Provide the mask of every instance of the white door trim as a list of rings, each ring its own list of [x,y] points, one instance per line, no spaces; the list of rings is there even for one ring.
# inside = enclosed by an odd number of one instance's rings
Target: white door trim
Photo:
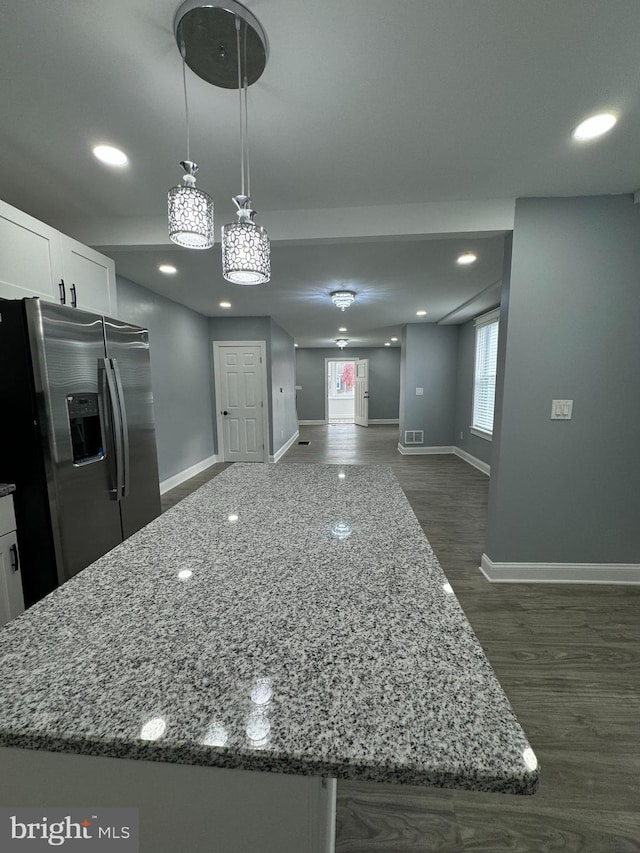
[[[221,406],[219,400],[221,384],[220,370],[221,360],[221,351],[222,347],[247,346],[255,346],[260,348],[260,355],[262,368],[261,377],[264,416],[263,417],[263,462],[267,462],[269,453],[269,414],[266,363],[266,342],[257,340],[251,341],[228,341],[213,341],[214,374],[217,440],[217,454],[224,462],[224,445]]]
[[[356,360],[356,372],[354,390],[354,424],[359,426],[368,427],[369,423],[369,358],[360,358]],[[365,387],[362,393],[362,400],[360,400],[359,375],[359,365],[366,365],[365,370]],[[359,417],[358,412],[360,402],[365,413]]]

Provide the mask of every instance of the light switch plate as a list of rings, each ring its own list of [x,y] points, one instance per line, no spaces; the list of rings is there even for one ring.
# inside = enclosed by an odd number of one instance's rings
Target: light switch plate
[[[421,387],[416,387],[416,395],[418,396],[422,396],[424,392],[424,389]]]
[[[567,420],[572,418],[572,412],[573,400],[552,400],[551,415],[550,414],[551,419],[560,419]]]

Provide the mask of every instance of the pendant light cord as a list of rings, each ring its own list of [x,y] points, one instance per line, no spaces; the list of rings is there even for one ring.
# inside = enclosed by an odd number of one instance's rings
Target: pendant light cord
[[[244,37],[244,51],[243,55],[244,73],[244,101],[245,123],[245,155],[246,165],[247,187],[247,196],[251,198],[251,183],[250,172],[249,149],[248,113],[248,99],[247,64],[247,36],[248,28],[245,22]]]
[[[191,161],[190,154],[190,130],[189,115],[187,91],[186,78],[186,48],[183,40],[181,47],[183,79],[183,86],[185,106],[186,126],[187,161]]]
[[[240,112],[239,110],[240,128],[241,152],[241,194],[245,196],[245,140],[243,114],[242,89],[241,57],[240,44],[240,18],[236,17],[235,21],[236,27],[236,38],[237,60],[239,102]]]

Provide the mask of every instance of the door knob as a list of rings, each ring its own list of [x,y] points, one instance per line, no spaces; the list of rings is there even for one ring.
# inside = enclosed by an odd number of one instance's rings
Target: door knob
[[[230,413],[228,411],[224,410],[222,414],[225,416],[226,416]]]

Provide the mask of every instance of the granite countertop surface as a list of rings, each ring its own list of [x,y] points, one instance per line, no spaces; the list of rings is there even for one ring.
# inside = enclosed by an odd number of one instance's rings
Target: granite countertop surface
[[[514,793],[533,793],[538,783],[537,761],[499,683],[391,469],[384,466],[280,465],[234,464],[0,631],[0,745],[201,765]]]
[[[14,484],[4,483],[0,482],[0,498],[8,495],[16,491],[16,488]]]

